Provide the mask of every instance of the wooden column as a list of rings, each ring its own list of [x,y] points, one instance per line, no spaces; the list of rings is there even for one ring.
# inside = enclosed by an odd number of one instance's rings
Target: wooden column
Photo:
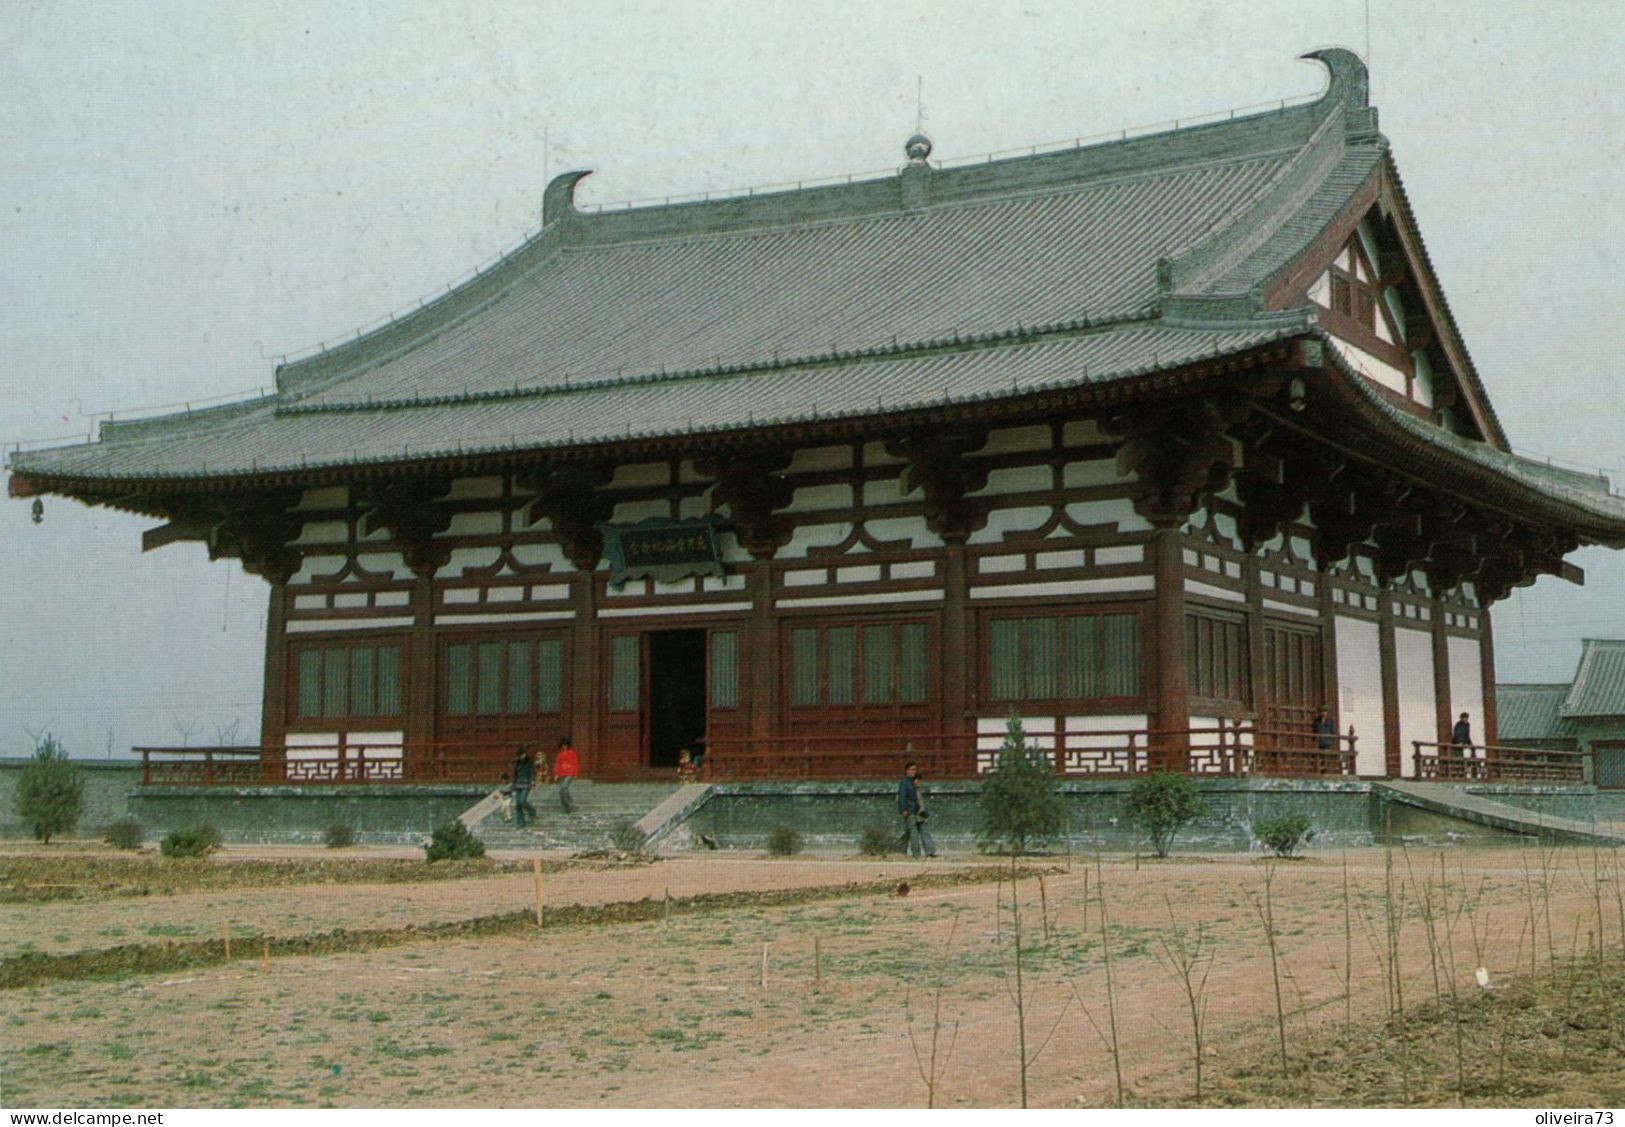
[[[287,648],[285,634],[286,606],[286,579],[282,577],[268,577],[270,589],[267,608],[262,713],[260,732],[261,760],[265,781],[282,782],[280,767],[272,773],[270,766],[283,763],[282,748],[285,735],[287,707]]]
[[[437,737],[436,710],[438,664],[434,631],[435,567],[415,568],[412,595],[413,624],[409,636],[405,691],[405,738],[408,744],[421,746],[433,743]]]
[[[1261,561],[1257,555],[1249,554],[1243,573],[1247,606],[1246,641],[1252,707],[1259,727],[1269,727],[1271,699],[1269,671],[1266,667],[1264,643],[1264,619],[1262,599]]]
[[[1336,635],[1336,606],[1328,576],[1323,572],[1316,575],[1319,612],[1322,625],[1321,666],[1322,688],[1322,703],[1338,732],[1344,732],[1340,710],[1340,686],[1338,666]]]
[[[1483,606],[1479,611],[1481,675],[1482,679],[1483,713],[1480,740],[1484,745],[1498,746],[1498,726],[1495,666],[1491,620],[1488,608]]]
[[[741,656],[749,667],[750,733],[754,740],[767,740],[779,734],[778,727],[780,644],[773,604],[772,566],[770,557],[754,560],[749,576],[752,605],[750,644]]]
[[[1401,776],[1404,750],[1400,745],[1401,735],[1399,717],[1398,677],[1395,627],[1392,598],[1386,588],[1379,588],[1379,645],[1381,686],[1384,722],[1385,774],[1393,779]]]
[[[1155,578],[1154,643],[1156,664],[1151,694],[1152,710],[1151,723],[1154,728],[1181,731],[1189,727],[1188,671],[1185,648],[1183,540],[1178,527],[1164,526],[1156,529],[1152,538]],[[1188,769],[1188,738],[1180,736],[1161,737],[1164,750],[1161,762],[1153,762],[1152,767],[1182,772]]]
[[[1455,717],[1452,702],[1448,640],[1444,606],[1436,596],[1430,599],[1432,656],[1434,678],[1437,743],[1449,743]]]
[[[572,608],[574,612],[568,661],[570,673],[570,730],[568,734],[580,758],[583,775],[590,775],[602,750],[602,715],[607,706],[608,685],[602,678],[603,670],[599,642],[599,630],[596,618],[596,572],[579,568],[570,578]]]
[[[967,716],[973,700],[972,680],[978,676],[982,664],[972,650],[965,544],[949,543],[944,550],[944,603],[942,615],[942,636],[936,663],[942,688],[941,729],[950,739],[943,750],[963,751],[968,746],[958,738],[967,734]]]

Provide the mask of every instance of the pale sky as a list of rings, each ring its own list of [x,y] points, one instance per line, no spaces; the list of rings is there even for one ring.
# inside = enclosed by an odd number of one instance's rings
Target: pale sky
[[[577,193],[585,205],[896,168],[915,120],[918,79],[936,155],[951,160],[1317,93],[1324,73],[1296,56],[1326,44],[1368,53],[1363,0],[1272,3],[767,3],[113,4],[0,1],[0,441],[6,446],[90,432],[96,412],[132,412],[270,387],[277,356],[335,340],[432,294],[534,230],[547,177],[570,166],[597,169]],[[1453,311],[1515,447],[1625,476],[1625,393],[1615,374],[1619,298],[1612,259],[1625,247],[1625,96],[1618,77],[1625,36],[1613,4],[1370,3],[1371,92]],[[142,555],[139,532],[155,522],[51,498],[37,528],[24,501],[0,502],[0,755],[26,754],[31,732],[54,731],[76,756],[142,745],[212,742],[235,721],[240,739],[257,738],[266,586],[188,543]],[[1495,608],[1501,680],[1568,680],[1583,636],[1625,636],[1625,557],[1593,548],[1570,557],[1590,575],[1583,589],[1548,579]]]

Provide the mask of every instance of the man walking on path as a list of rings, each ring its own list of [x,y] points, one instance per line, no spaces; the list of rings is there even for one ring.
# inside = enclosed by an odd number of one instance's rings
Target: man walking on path
[[[527,814],[533,822],[537,817],[537,813],[530,801],[530,793],[536,781],[536,764],[533,751],[524,746],[516,748],[516,758],[513,774],[513,810],[515,826],[521,829],[525,827]]]
[[[904,775],[899,784],[897,802],[899,814],[904,822],[904,842],[907,853],[911,856],[919,856],[922,852],[927,857],[936,857],[935,845],[925,825],[926,815],[917,782],[918,772],[917,763],[911,761],[905,765]]]
[[[571,792],[571,784],[580,773],[578,753],[572,747],[568,735],[560,738],[557,750],[553,759],[552,770],[553,779],[557,783],[561,807],[564,813],[569,814],[573,812],[574,804]]]

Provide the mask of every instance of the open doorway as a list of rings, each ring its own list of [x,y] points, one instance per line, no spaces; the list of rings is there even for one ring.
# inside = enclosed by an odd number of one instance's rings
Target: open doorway
[[[648,635],[649,704],[648,751],[650,767],[676,767],[679,753],[684,747],[698,752],[706,721],[706,632],[703,628],[654,632]]]

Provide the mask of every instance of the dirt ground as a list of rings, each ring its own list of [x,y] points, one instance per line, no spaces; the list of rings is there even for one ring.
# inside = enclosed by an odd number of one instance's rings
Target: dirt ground
[[[242,962],[183,973],[54,982],[0,993],[4,1040],[0,1101],[10,1106],[115,1104],[173,1106],[924,1106],[933,1030],[937,1033],[937,1106],[1012,1106],[1021,1100],[1010,887],[987,884],[674,915],[666,921],[552,928],[498,937],[445,939],[346,954]],[[1319,1039],[1377,1029],[1388,1008],[1392,948],[1408,1014],[1449,996],[1482,997],[1473,974],[1483,964],[1494,992],[1544,978],[1550,957],[1618,949],[1625,924],[1614,854],[1458,848],[1405,854],[1368,850],[1347,854],[1348,898],[1341,854],[1275,864],[1236,855],[1139,862],[1121,856],[1020,882],[1028,1101],[1034,1106],[1111,1105],[1117,1098],[1110,1044],[1114,1011],[1126,1103],[1149,1106],[1189,1102],[1194,1088],[1188,1002],[1164,945],[1201,934],[1207,965],[1207,1097],[1211,1102],[1363,1103],[1361,1081],[1332,1059],[1308,1090],[1241,1084],[1235,1078],[1278,1069],[1277,988],[1293,1054]],[[0,950],[77,950],[172,935],[214,935],[226,915],[262,932],[461,919],[530,905],[531,879],[520,875],[421,885],[296,887],[6,907]],[[889,879],[904,882],[920,865],[866,860],[771,860],[722,856],[665,860],[639,869],[549,874],[548,903],[586,903]],[[1502,1103],[1562,1091],[1572,1106],[1621,1096],[1617,1016],[1605,999],[1604,1068],[1570,1074],[1520,1061],[1531,1082],[1476,1102]],[[1455,1088],[1420,1059],[1404,1093],[1412,1103],[1455,1103]],[[1581,1045],[1560,1028],[1551,1037],[1567,1059]],[[1278,956],[1272,960],[1261,915],[1273,914]],[[1111,951],[1111,997],[1101,937]],[[1399,928],[1390,948],[1388,904]]]

